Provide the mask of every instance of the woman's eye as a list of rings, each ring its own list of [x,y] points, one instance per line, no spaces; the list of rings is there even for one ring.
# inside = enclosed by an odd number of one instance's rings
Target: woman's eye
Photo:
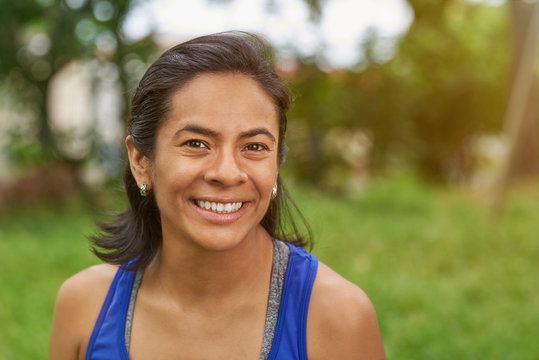
[[[268,150],[268,149],[265,145],[257,143],[253,143],[245,146],[245,150],[258,152],[266,150]]]
[[[207,148],[206,144],[203,142],[199,140],[188,140],[183,144],[189,147],[196,148]]]

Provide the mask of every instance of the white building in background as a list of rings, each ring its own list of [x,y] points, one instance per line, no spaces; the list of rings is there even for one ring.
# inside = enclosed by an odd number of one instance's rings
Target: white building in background
[[[60,150],[66,157],[76,160],[85,158],[91,150],[94,141],[98,142],[100,147],[107,149],[117,149],[122,146],[124,134],[123,103],[121,88],[118,83],[118,72],[114,64],[95,60],[89,61],[72,61],[54,75],[50,82],[47,97],[47,103],[50,124],[53,132],[57,139]],[[6,148],[11,134],[15,134],[32,139],[37,138],[36,114],[27,106],[17,103],[9,88],[0,87],[0,181],[17,175],[17,168],[19,164],[14,164]],[[93,166],[92,176],[94,179],[106,177],[103,168],[100,175],[96,170],[99,166]],[[106,159],[106,153],[104,162],[119,162],[121,159]]]
[[[69,63],[60,71],[53,78],[50,83],[47,102],[52,130],[58,136],[60,149],[68,158],[80,159],[87,155],[91,147],[91,137],[89,136],[94,126],[94,102],[92,85],[93,81],[90,67],[88,63],[74,61]]]
[[[93,60],[85,62],[77,61],[70,62],[51,79],[48,97],[48,105],[51,127],[58,140],[59,147],[63,154],[72,159],[81,159],[87,156],[94,142],[99,142],[100,148],[119,148],[123,142],[124,132],[123,121],[123,100],[121,94],[122,90],[118,83],[118,72],[114,64]],[[98,164],[93,164],[85,175],[91,183],[106,178],[106,169]],[[114,162],[120,159],[105,159],[104,162]]]

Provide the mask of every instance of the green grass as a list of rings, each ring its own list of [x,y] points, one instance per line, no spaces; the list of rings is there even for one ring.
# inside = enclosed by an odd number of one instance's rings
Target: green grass
[[[321,260],[364,289],[376,307],[388,358],[396,359],[539,359],[539,272],[538,257],[539,189],[513,192],[504,217],[495,223],[488,220],[485,201],[454,190],[434,190],[421,187],[409,177],[401,176],[373,183],[362,196],[352,199],[339,199],[293,186],[292,193],[312,226],[316,237],[314,252]],[[92,217],[88,212],[76,207],[68,209],[33,209],[0,215],[0,359],[46,359],[50,326],[56,291],[66,277],[98,261],[89,252],[85,235],[95,232]]]
[[[0,215],[0,324],[0,359],[45,359],[47,355],[50,327],[56,294],[62,282],[69,276],[96,262],[89,250],[84,235],[92,231],[93,227],[90,215],[76,209],[65,210],[55,209],[35,209]]]

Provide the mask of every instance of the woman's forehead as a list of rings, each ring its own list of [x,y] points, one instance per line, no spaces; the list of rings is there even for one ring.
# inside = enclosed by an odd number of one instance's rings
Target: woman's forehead
[[[232,128],[244,128],[265,126],[278,132],[278,113],[273,100],[264,90],[258,82],[243,74],[227,73],[223,74],[201,74],[173,94],[167,122],[178,125],[195,124],[209,128],[227,127]]]
[[[204,101],[218,97],[231,98],[234,96],[244,96],[245,100],[258,99],[259,101],[266,102],[273,105],[274,101],[259,82],[247,75],[239,73],[203,73],[196,76],[175,92],[172,95],[173,102],[179,102],[184,101],[187,105],[191,102]]]

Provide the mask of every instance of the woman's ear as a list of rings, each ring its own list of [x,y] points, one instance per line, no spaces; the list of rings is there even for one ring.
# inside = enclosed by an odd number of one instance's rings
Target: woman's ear
[[[151,179],[151,164],[150,159],[137,150],[133,143],[132,137],[129,134],[126,138],[125,142],[128,154],[129,163],[131,171],[139,187],[143,184],[146,184],[146,189],[148,190],[152,188]]]

